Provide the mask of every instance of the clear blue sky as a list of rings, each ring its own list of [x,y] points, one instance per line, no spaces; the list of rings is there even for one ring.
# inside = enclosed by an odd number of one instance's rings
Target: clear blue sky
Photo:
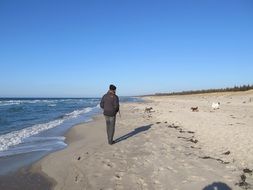
[[[253,1],[249,0],[172,0],[152,0],[52,0],[0,0],[0,96],[51,97],[71,97],[100,96],[106,91],[110,82],[118,86],[118,95],[133,95],[160,92],[168,92],[195,89],[216,88],[253,83]]]

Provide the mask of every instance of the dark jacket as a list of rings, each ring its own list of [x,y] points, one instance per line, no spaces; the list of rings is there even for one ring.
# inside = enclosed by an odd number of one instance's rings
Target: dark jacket
[[[108,93],[103,96],[101,102],[100,101],[100,106],[103,110],[104,108],[104,115],[107,116],[116,116],[116,115],[119,110],[119,100],[118,96],[113,93],[109,91]]]

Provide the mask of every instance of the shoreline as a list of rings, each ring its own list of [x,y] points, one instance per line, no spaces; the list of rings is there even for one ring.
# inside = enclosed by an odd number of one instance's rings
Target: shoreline
[[[95,116],[93,121],[87,123],[74,126],[64,135],[68,144],[67,148],[50,154],[31,166],[30,172],[39,172],[47,182],[47,188],[56,190],[61,189],[134,189],[203,189],[213,187],[228,187],[234,189],[240,189],[246,187],[252,190],[253,178],[245,169],[253,170],[251,163],[253,159],[250,153],[253,147],[250,136],[252,129],[250,125],[253,120],[253,112],[251,99],[253,95],[253,91],[245,93],[225,93],[180,96],[160,97],[145,97],[146,102],[121,104],[122,117],[117,117],[115,139],[117,143],[111,146],[107,144],[104,119],[102,115]],[[209,109],[210,103],[216,100],[222,101],[220,109],[216,110]],[[190,106],[199,106],[199,112],[190,112]],[[146,107],[152,107],[154,112],[148,113],[144,111]],[[240,180],[242,175],[246,177],[245,181]]]
[[[1,133],[0,138],[0,167],[1,165],[0,175],[5,175],[11,172],[15,172],[21,168],[32,164],[39,160],[43,157],[52,152],[60,150],[67,146],[64,142],[65,138],[64,135],[68,129],[80,123],[88,122],[93,116],[101,112],[97,106],[99,101],[97,98],[68,99],[64,98],[54,99],[43,98],[25,99],[18,98],[17,100],[10,99],[2,102],[0,106],[4,114],[0,117],[5,121],[9,121],[1,123]]]
[[[49,177],[46,173],[42,171],[41,167],[41,163],[43,159],[44,159],[52,154],[56,153],[65,149],[67,149],[70,144],[78,140],[78,136],[77,134],[73,134],[75,130],[72,130],[72,129],[81,125],[81,126],[94,122],[100,117],[102,117],[102,114],[97,114],[93,116],[91,121],[86,122],[75,125],[68,129],[63,136],[65,137],[65,141],[64,141],[67,145],[67,147],[63,149],[47,154],[31,164],[28,165],[20,168],[20,169],[10,172],[6,174],[0,175],[0,189],[17,190],[21,189],[32,190],[36,189],[37,190],[53,190],[57,183],[53,178]]]

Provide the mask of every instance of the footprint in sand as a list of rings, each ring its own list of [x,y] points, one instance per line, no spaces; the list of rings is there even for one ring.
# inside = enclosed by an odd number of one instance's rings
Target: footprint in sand
[[[82,174],[83,173],[78,173],[75,175],[75,179],[74,179],[76,183],[78,183],[82,181],[84,177]]]
[[[102,173],[95,173],[93,176],[97,178],[102,176]]]
[[[187,181],[194,182],[202,182],[207,180],[207,179],[200,176],[189,176],[187,179]]]
[[[124,186],[123,188],[122,184],[120,184],[116,183],[115,190],[124,190]]]
[[[148,186],[146,182],[145,184],[145,180],[143,178],[139,178],[137,181],[137,183],[140,187],[140,189],[147,189],[147,185]]]
[[[182,166],[187,169],[190,169],[195,168],[193,166],[188,164],[189,163],[183,163]]]
[[[90,155],[89,154],[89,152],[85,152],[87,153],[80,154],[82,155],[74,156],[74,161],[82,161],[85,157],[86,156]]]
[[[114,176],[114,179],[118,180],[122,180],[122,176],[123,177],[125,173],[123,172],[116,172]]]
[[[161,188],[161,190],[164,189],[160,181],[158,180],[154,180],[153,183],[155,187],[155,189],[159,190],[158,189],[160,190]]]
[[[163,172],[165,169],[166,168],[160,167],[158,168],[158,172]]]
[[[83,159],[82,156],[74,156],[72,159],[72,161],[77,162],[81,161]]]
[[[114,166],[116,165],[111,162],[109,161],[111,160],[104,160],[102,161],[104,168],[109,169],[116,167]]]
[[[143,165],[146,166],[152,165],[151,164],[151,160],[147,159],[144,159],[143,161]]]
[[[122,158],[122,160],[120,160],[120,164],[123,165],[127,164],[128,162],[127,163],[126,159]]]
[[[173,168],[169,166],[167,166],[166,169],[175,173],[178,173],[178,171]]]
[[[79,175],[76,175],[75,180],[76,183],[80,182],[79,181]]]
[[[111,179],[112,182],[115,183],[115,190],[119,190],[122,189],[123,190],[124,188],[121,183],[122,178],[124,174],[121,172],[116,172],[115,174]]]

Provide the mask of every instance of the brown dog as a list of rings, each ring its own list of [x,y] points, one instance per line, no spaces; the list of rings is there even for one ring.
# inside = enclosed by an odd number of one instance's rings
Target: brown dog
[[[151,107],[147,108],[149,107],[145,108],[145,113],[152,113],[150,112],[154,109]]]
[[[198,107],[191,107],[192,112],[198,112],[198,110],[199,112]]]

